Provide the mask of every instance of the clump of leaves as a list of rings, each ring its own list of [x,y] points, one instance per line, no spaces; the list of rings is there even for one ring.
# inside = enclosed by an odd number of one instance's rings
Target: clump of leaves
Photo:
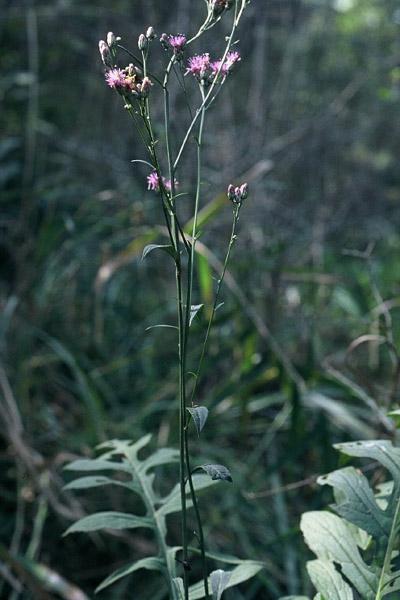
[[[318,593],[314,600],[397,600],[400,596],[400,556],[398,551],[400,527],[400,450],[387,440],[377,440],[338,444],[334,447],[345,455],[375,461],[384,467],[391,474],[391,479],[374,491],[363,473],[351,466],[337,470],[318,479],[319,485],[330,485],[333,489],[335,504],[331,504],[332,511],[313,511],[302,514],[301,527],[306,543],[318,558],[307,563],[308,573]],[[308,600],[303,596],[288,596],[285,600]]]
[[[153,531],[157,542],[158,553],[127,564],[110,575],[97,587],[97,592],[140,569],[154,570],[162,573],[165,577],[171,600],[183,599],[183,580],[176,574],[177,561],[176,556],[182,547],[167,545],[167,516],[181,511],[180,487],[178,483],[166,496],[162,497],[155,491],[154,483],[156,476],[154,469],[160,466],[179,462],[179,450],[168,448],[159,449],[144,459],[139,458],[138,453],[149,444],[152,435],[146,435],[135,443],[123,440],[113,440],[102,444],[97,448],[104,451],[96,459],[79,459],[66,466],[67,470],[92,473],[69,482],[65,488],[72,490],[81,490],[110,485],[120,486],[131,492],[140,496],[146,509],[144,516],[114,511],[103,511],[86,516],[75,523],[66,531],[65,535],[76,532],[90,532],[105,529],[124,529],[147,528]],[[232,570],[226,571],[219,569],[212,572],[209,579],[209,584],[214,600],[220,600],[224,590],[252,578],[264,565],[258,561],[243,560],[217,555],[218,562],[235,565]],[[196,469],[202,469],[206,474],[193,474],[192,480],[196,491],[210,487],[220,480],[231,480],[229,471],[220,465],[202,465]],[[189,592],[190,600],[202,599],[205,595],[203,581],[191,585]],[[99,474],[107,471],[124,473],[124,480]],[[189,486],[187,492],[187,507],[192,508]]]

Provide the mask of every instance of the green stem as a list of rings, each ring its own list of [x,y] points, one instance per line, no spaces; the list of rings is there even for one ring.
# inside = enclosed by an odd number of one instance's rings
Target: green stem
[[[238,221],[241,204],[235,204],[234,206],[232,227],[230,239],[222,270],[221,276],[218,280],[217,288],[211,314],[208,323],[205,338],[203,343],[201,355],[199,360],[199,364],[195,375],[195,379],[193,389],[191,395],[191,404],[193,405],[194,398],[196,393],[199,379],[201,372],[205,354],[208,341],[215,313],[217,308],[220,292],[230,257],[231,251],[236,238],[236,228]]]
[[[187,292],[184,347],[183,353],[184,357],[184,373],[186,373],[186,362],[189,337],[192,296],[194,276],[194,261],[197,230],[197,224],[200,198],[201,178],[201,163],[202,141],[204,125],[205,109],[203,108],[200,120],[197,144],[197,177],[195,201],[192,234],[191,251],[188,263],[188,275]],[[196,518],[201,555],[205,596],[206,600],[209,598],[208,577],[203,528],[191,472],[188,432],[187,421],[186,419],[184,431],[185,451],[187,474],[193,506]],[[200,91],[204,99],[204,88],[200,85]],[[185,402],[185,411],[186,409],[186,400]]]
[[[396,510],[393,519],[392,525],[388,542],[385,555],[384,562],[381,572],[376,595],[374,600],[381,600],[383,596],[384,592],[384,588],[388,582],[385,582],[385,575],[390,574],[391,568],[392,553],[395,548],[395,544],[396,538],[398,534],[398,523],[400,515],[400,496],[397,501]],[[397,489],[397,494],[400,493],[399,489]]]

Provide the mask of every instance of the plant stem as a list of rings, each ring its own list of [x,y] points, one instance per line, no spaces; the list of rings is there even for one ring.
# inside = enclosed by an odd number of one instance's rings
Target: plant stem
[[[223,265],[222,273],[218,281],[217,288],[211,314],[209,319],[205,337],[203,344],[198,366],[195,376],[194,386],[191,395],[191,403],[193,406],[193,403],[203,363],[207,345],[214,317],[218,304],[219,296],[223,281],[229,261],[232,248],[236,238],[236,227],[239,219],[239,215],[241,204],[234,204],[233,219],[229,244]]]
[[[197,143],[197,177],[193,223],[192,234],[191,251],[188,263],[188,271],[187,294],[184,345],[184,370],[186,373],[186,361],[190,327],[190,319],[194,274],[194,264],[195,248],[197,232],[197,223],[200,197],[201,179],[201,165],[202,141],[204,125],[205,109],[203,107],[201,115]],[[203,529],[195,490],[192,477],[192,472],[190,464],[190,458],[188,432],[188,423],[186,419],[184,431],[185,451],[187,474],[191,496],[196,517],[198,533],[202,564],[204,587],[206,600],[209,598],[208,578]],[[200,84],[200,92],[204,100],[204,88]]]

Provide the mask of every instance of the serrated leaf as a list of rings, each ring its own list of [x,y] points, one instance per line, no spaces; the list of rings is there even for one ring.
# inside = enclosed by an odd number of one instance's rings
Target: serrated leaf
[[[232,482],[232,477],[230,471],[224,465],[216,464],[205,464],[195,468],[198,469],[202,469],[210,476],[212,480],[222,480]]]
[[[143,261],[149,254],[155,250],[161,250],[168,253],[168,254],[174,258],[175,258],[175,251],[173,247],[169,244],[165,245],[157,244],[149,244],[144,247],[141,260]]]
[[[204,305],[205,304],[198,304],[196,305],[192,305],[190,309],[189,325],[190,327],[193,321],[193,320],[198,313]]]
[[[228,584],[232,574],[233,573],[229,571],[225,571],[220,569],[214,571],[210,574],[211,590],[212,590],[213,600],[220,600],[224,591]]]
[[[326,511],[313,511],[303,514],[300,526],[307,544],[319,559],[330,561],[340,564],[343,574],[353,584],[364,600],[375,600],[375,593],[378,583],[376,572],[368,567],[362,559],[357,545],[346,522],[339,517]]]
[[[142,527],[149,528],[153,528],[153,523],[149,518],[136,516],[131,514],[111,511],[104,511],[87,516],[79,520],[67,529],[64,535],[76,532],[83,532],[94,531],[104,529],[130,529]]]
[[[366,478],[363,474],[352,467],[348,467],[330,473],[318,478],[319,485],[329,485],[333,487],[338,500],[337,504],[332,505],[333,510],[339,515],[371,535],[375,538],[388,537],[392,522],[392,517],[379,508],[377,504],[373,493]]]
[[[323,596],[327,600],[354,600],[353,593],[351,589],[331,562],[328,560],[317,559],[307,563],[307,570],[311,580],[316,588]]]
[[[209,412],[207,408],[203,406],[198,406],[194,407],[187,407],[187,411],[190,413],[198,435],[199,436],[207,420]]]
[[[99,592],[120,579],[140,569],[157,570],[162,572],[165,568],[163,562],[160,558],[156,557],[147,557],[137,561],[134,563],[125,566],[115,571],[109,576],[96,588],[95,593]]]
[[[262,563],[254,561],[248,561],[244,560],[230,572],[230,578],[225,589],[231,588],[244,582],[256,575],[263,567]],[[199,600],[205,597],[204,585],[204,581],[200,581],[189,588],[189,600]],[[209,577],[209,585],[211,589],[211,581]]]

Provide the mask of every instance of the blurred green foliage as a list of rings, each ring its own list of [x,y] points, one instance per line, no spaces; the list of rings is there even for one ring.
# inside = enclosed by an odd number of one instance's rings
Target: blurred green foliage
[[[229,208],[221,195],[229,182],[249,178],[252,194],[241,214],[239,239],[211,341],[199,393],[211,414],[200,444],[192,450],[199,459],[225,463],[235,476],[233,490],[217,491],[202,504],[209,550],[265,561],[266,568],[253,582],[225,595],[235,599],[260,600],[308,591],[304,563],[308,555],[298,530],[300,513],[320,507],[326,492],[316,490],[314,475],[338,466],[331,444],[342,440],[394,435],[383,413],[400,402],[395,352],[399,335],[400,113],[400,13],[396,0],[252,0],[240,37],[242,61],[211,115],[205,138],[207,154],[201,203],[212,207],[204,228],[196,302],[211,303],[216,268],[229,235]],[[166,256],[155,253],[142,263],[139,259],[144,244],[163,238],[157,226],[163,221],[157,197],[146,191],[146,169],[129,161],[142,157],[139,142],[117,100],[104,83],[96,42],[112,29],[132,48],[142,29],[151,23],[158,32],[191,32],[205,10],[200,0],[99,2],[64,0],[20,3],[1,1],[0,148],[0,417],[1,423],[0,598],[73,598],[78,588],[91,597],[96,584],[127,558],[153,553],[152,538],[135,532],[109,538],[81,535],[61,540],[62,531],[89,509],[122,509],[123,499],[114,491],[82,496],[63,491],[63,465],[77,455],[90,455],[95,443],[111,437],[135,439],[152,431],[158,445],[177,444],[175,330],[147,328],[159,323],[174,323],[174,273]],[[158,580],[138,573],[98,597],[114,599],[165,599]],[[197,357],[208,314],[200,312],[192,325],[200,343],[192,348],[191,363]],[[179,175],[183,192],[191,190],[195,162],[188,159]],[[197,51],[219,52],[212,31]],[[189,220],[191,202],[182,196],[180,211]],[[172,97],[172,110],[182,115],[182,98]],[[177,474],[166,471],[166,489]],[[162,128],[160,105],[153,112]],[[153,69],[163,67],[161,53]]]

